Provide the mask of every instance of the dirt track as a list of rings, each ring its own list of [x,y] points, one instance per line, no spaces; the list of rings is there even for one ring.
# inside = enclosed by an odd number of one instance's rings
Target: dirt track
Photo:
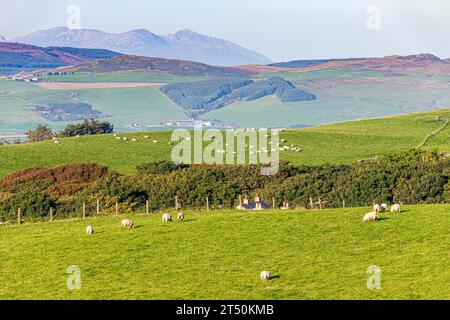
[[[87,89],[91,89],[114,88],[123,88],[146,87],[159,87],[166,84],[164,83],[125,83],[113,82],[109,83],[105,82],[85,83],[77,82],[36,82],[35,85],[51,90],[68,90]]]

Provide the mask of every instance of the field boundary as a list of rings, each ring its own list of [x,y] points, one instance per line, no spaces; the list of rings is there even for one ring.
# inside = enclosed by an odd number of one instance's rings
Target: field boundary
[[[424,140],[415,148],[418,149],[419,149],[425,145],[431,138],[439,133],[445,129],[448,124],[450,120],[449,119],[445,119],[445,123],[439,128],[435,130],[426,136]]]

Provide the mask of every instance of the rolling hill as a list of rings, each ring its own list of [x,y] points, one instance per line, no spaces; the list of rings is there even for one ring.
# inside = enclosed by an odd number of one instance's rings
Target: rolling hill
[[[204,77],[245,77],[253,74],[252,72],[226,67],[218,67],[190,61],[169,59],[158,58],[138,56],[121,55],[104,60],[98,60],[75,66],[59,68],[56,70],[48,70],[48,72],[55,72],[60,73],[64,72],[85,73],[129,72],[150,72],[159,75],[199,76]]]
[[[121,54],[114,52],[101,49],[83,49],[63,47],[65,48],[54,47],[46,48],[18,43],[0,42],[0,73],[17,73],[21,71],[31,71],[37,69],[47,69],[70,65],[77,65],[99,59],[107,59]]]
[[[280,158],[296,164],[303,164],[314,165],[327,163],[332,164],[341,164],[402,151],[406,151],[419,146],[429,134],[443,126],[443,121],[436,122],[436,118],[450,119],[450,110],[439,111],[368,120],[346,122],[303,129],[286,130],[282,132],[280,138],[288,141],[282,145],[297,145],[302,151],[297,153],[289,151],[280,153]],[[2,164],[0,178],[10,173],[23,169],[33,167],[50,167],[64,164],[93,162],[110,166],[111,169],[126,173],[136,172],[136,166],[147,162],[163,160],[169,160],[173,146],[168,145],[171,135],[171,131],[161,131],[148,133],[134,133],[120,134],[121,137],[127,137],[129,141],[117,141],[113,135],[86,136],[78,138],[71,138],[61,139],[61,144],[56,144],[51,141],[31,144],[17,145],[6,145],[0,146],[0,160]],[[447,125],[443,130],[428,140],[422,148],[444,152],[450,152],[450,126]],[[132,138],[136,138],[138,142],[131,142]],[[153,140],[161,142],[155,144]],[[145,140],[144,136],[150,137]]]
[[[101,48],[132,55],[138,55],[163,58],[195,61],[207,64],[224,66],[244,64],[263,64],[272,63],[269,59],[260,54],[237,45],[228,41],[199,34],[187,29],[182,30],[173,34],[163,35],[157,35],[145,29],[139,29],[117,34],[88,29],[72,30],[65,27],[58,27],[53,29],[38,31],[28,35],[14,39],[14,41],[46,47],[49,46],[91,48]]]
[[[439,58],[431,54],[415,54],[417,55],[400,56],[396,55],[383,57],[367,58],[340,59],[318,60],[302,60],[272,64],[267,66],[251,65],[235,66],[239,69],[260,73],[289,72],[296,73],[315,71],[337,71],[341,70],[366,71],[374,71],[382,73],[387,76],[402,74],[425,73],[446,75],[450,73],[450,64],[448,60]]]

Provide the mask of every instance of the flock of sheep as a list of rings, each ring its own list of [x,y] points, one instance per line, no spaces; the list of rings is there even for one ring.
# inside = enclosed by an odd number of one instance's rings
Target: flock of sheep
[[[372,212],[368,213],[363,217],[363,221],[366,222],[373,221],[377,221],[378,219],[379,212],[385,212],[389,209],[386,203],[384,203],[380,205],[378,204],[374,204]],[[135,225],[133,221],[129,219],[123,219],[121,222],[121,229],[131,229],[135,227]],[[260,278],[262,281],[266,281],[270,280],[272,276],[269,271],[262,271],[260,274]],[[162,217],[163,223],[167,223],[172,222],[172,215],[169,213],[164,213]],[[400,212],[400,204],[395,204],[391,206],[391,212],[396,213]],[[89,236],[94,233],[93,225],[86,226],[86,232]],[[183,222],[185,218],[184,213],[180,212],[177,215],[177,222]]]
[[[374,204],[373,209],[373,211],[366,214],[363,218],[363,222],[377,221],[379,217],[379,212],[386,212],[388,208],[388,204],[384,203],[380,205],[378,204]],[[390,211],[393,213],[400,213],[400,205],[398,204],[393,204]]]

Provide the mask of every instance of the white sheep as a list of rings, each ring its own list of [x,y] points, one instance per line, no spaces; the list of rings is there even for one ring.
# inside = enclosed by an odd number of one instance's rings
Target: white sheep
[[[156,144],[160,142],[157,140],[153,140],[154,141],[152,142]]]
[[[138,140],[134,138],[133,137],[132,142],[137,142]]]
[[[121,228],[124,228],[129,229],[134,228],[134,222],[133,224],[132,220],[128,219],[123,219],[121,222]]]
[[[94,232],[93,226],[90,225],[86,227],[86,233],[89,235],[93,234]]]
[[[400,210],[400,205],[398,204],[393,204],[391,207],[391,212],[394,213],[400,213],[401,209]]]
[[[179,222],[183,222],[185,218],[185,217],[184,213],[180,212],[177,214],[177,221]]]
[[[373,212],[377,212],[376,213],[380,212],[380,205],[378,204],[374,204],[373,207]]]
[[[266,281],[266,280],[270,280],[271,278],[271,273],[268,271],[265,271],[261,272],[260,276],[261,280]]]
[[[386,212],[388,208],[387,204],[386,203],[382,203],[380,207],[380,211],[382,212]]]
[[[367,213],[363,218],[363,222],[377,221],[378,219],[378,212],[369,212],[371,213]]]
[[[165,223],[171,222],[172,221],[172,217],[171,214],[167,213],[165,213],[162,217],[162,221]]]

